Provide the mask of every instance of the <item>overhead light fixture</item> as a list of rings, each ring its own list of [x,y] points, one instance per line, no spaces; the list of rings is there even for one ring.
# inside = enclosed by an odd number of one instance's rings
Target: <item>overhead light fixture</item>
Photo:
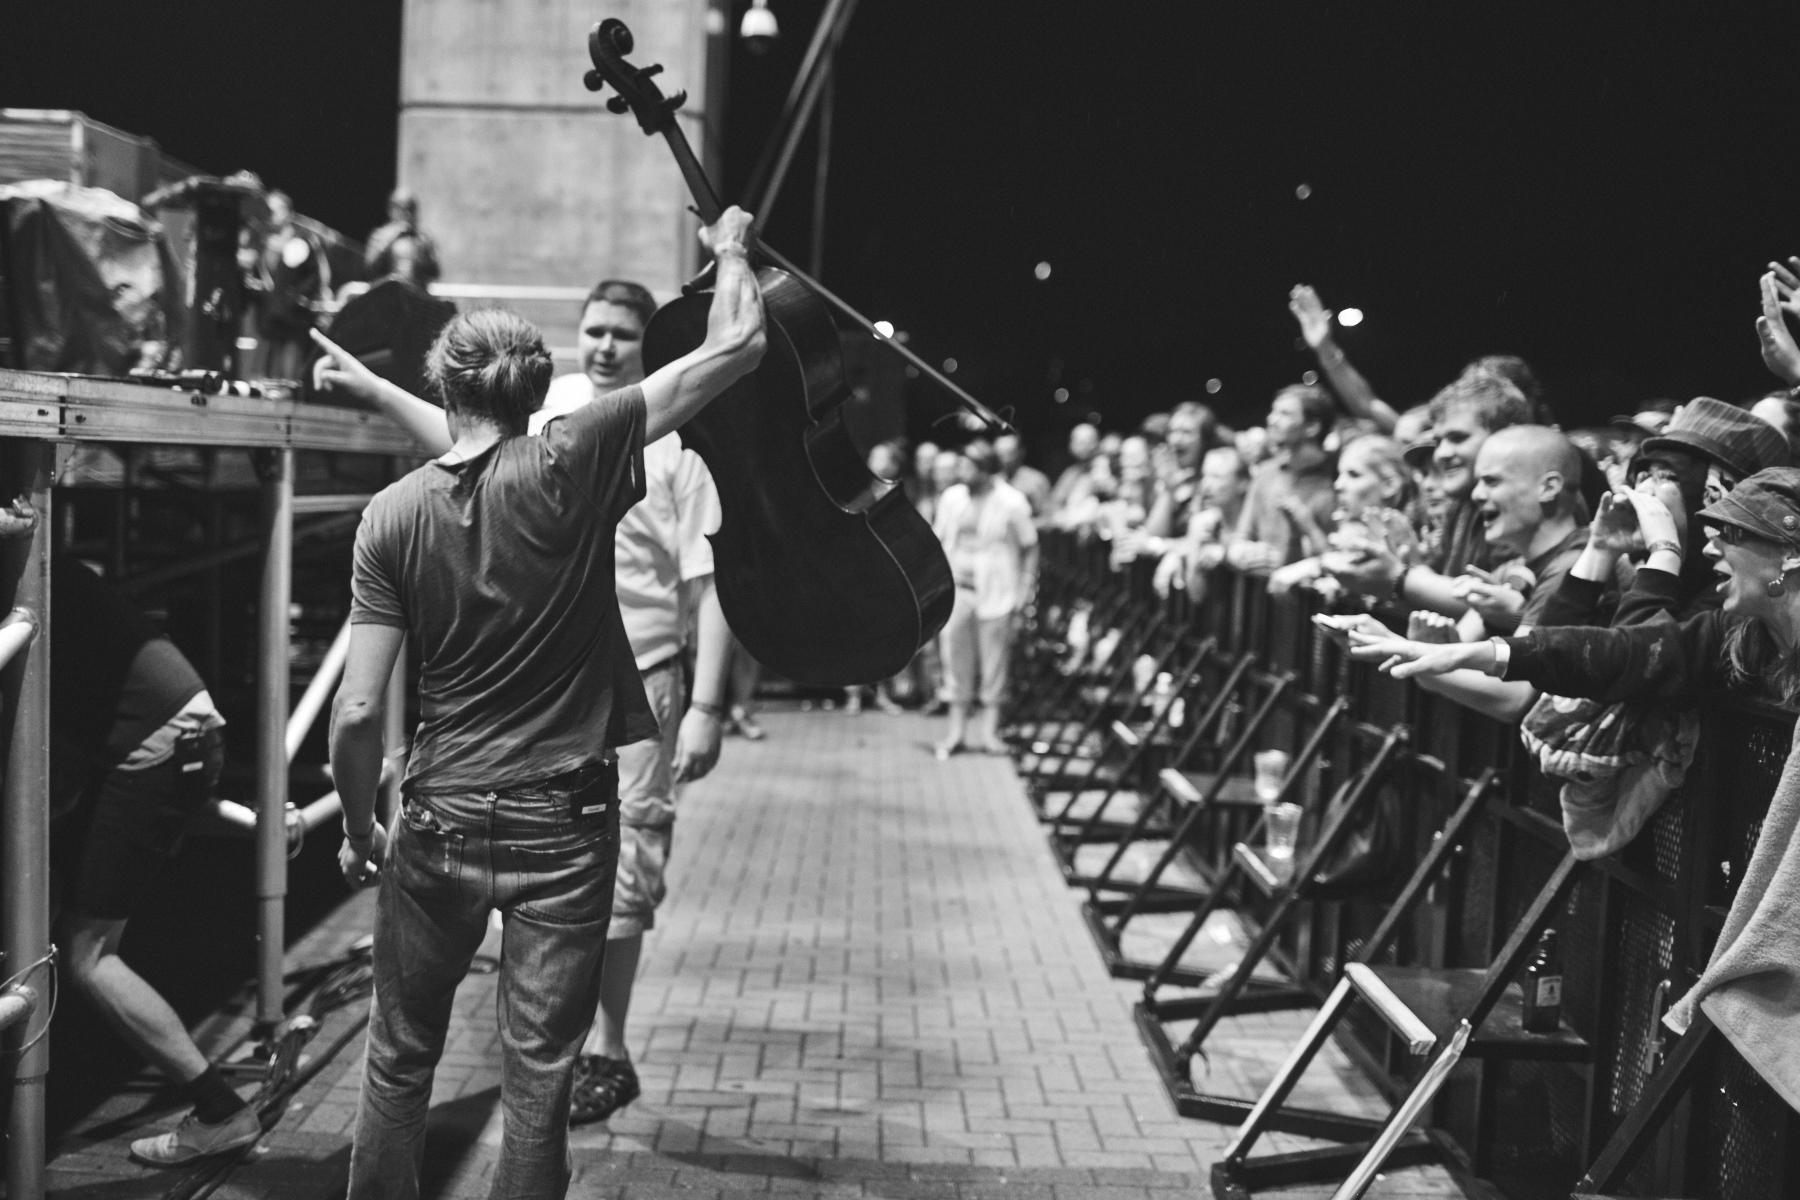
[[[1364,319],[1364,313],[1359,308],[1351,307],[1340,310],[1337,314],[1337,320],[1340,325],[1346,327],[1353,327],[1362,323]]]
[[[1047,261],[1041,261],[1034,267],[1034,275],[1040,281],[1044,281],[1048,279],[1052,272],[1051,264]]]
[[[894,337],[895,332],[895,328],[891,322],[884,320],[878,320],[873,323],[874,330],[882,337],[890,339]]]
[[[779,29],[776,17],[768,6],[768,0],[752,0],[751,5],[742,18],[739,33],[751,54],[765,54],[779,36]]]

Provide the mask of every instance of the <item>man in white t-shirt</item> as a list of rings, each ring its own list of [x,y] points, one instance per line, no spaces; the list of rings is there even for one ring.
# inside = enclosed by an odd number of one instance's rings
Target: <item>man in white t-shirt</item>
[[[1008,653],[1016,614],[1030,601],[1035,585],[1037,534],[1029,500],[998,475],[1002,464],[992,444],[976,440],[962,450],[958,467],[960,481],[941,493],[933,526],[945,549],[957,588],[952,614],[941,635],[946,678],[951,694],[950,727],[935,753],[942,760],[966,746],[989,754],[1005,752],[999,740],[999,709],[1006,689]],[[982,710],[973,740],[966,740],[966,727],[977,698]]]
[[[707,775],[718,759],[733,640],[714,591],[712,548],[706,536],[719,528],[720,512],[716,490],[704,462],[672,433],[644,447],[646,495],[617,525],[615,541],[616,588],[623,624],[662,734],[658,739],[620,747],[620,850],[599,1009],[576,1068],[571,1124],[603,1120],[638,1096],[639,1084],[625,1044],[625,1024],[643,938],[666,891],[664,877],[680,784]],[[582,372],[556,378],[530,428],[534,435],[553,419],[580,409],[594,398],[643,379],[642,334],[657,305],[649,292],[637,284],[610,280],[595,286],[584,306],[578,342]],[[686,693],[688,631],[694,630],[695,667],[691,701]]]

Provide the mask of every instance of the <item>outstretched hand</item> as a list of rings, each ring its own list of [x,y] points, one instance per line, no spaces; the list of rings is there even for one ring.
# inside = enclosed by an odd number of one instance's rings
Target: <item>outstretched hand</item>
[[[342,390],[371,403],[376,402],[380,378],[354,355],[336,344],[317,329],[309,330],[313,341],[325,354],[315,362],[313,369],[313,382],[316,389],[324,391]]]
[[[1426,675],[1442,675],[1452,671],[1476,666],[1479,657],[1493,654],[1488,642],[1430,645],[1399,637],[1389,633],[1379,636],[1360,630],[1353,630],[1349,633],[1352,657],[1359,661],[1379,663],[1379,669],[1397,679]]]
[[[1298,284],[1290,291],[1289,307],[1299,324],[1302,336],[1310,348],[1316,349],[1331,336],[1333,312],[1324,307],[1315,289],[1305,284]]]
[[[1799,280],[1790,272],[1776,264],[1771,264],[1773,269],[1761,278],[1761,295],[1762,315],[1758,317],[1756,324],[1763,360],[1770,371],[1789,384],[1800,384],[1800,348],[1786,324],[1785,313],[1796,311],[1795,304],[1800,303]]]

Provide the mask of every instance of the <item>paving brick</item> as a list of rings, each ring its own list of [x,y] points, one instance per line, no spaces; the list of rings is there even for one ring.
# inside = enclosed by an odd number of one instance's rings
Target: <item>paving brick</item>
[[[981,755],[937,763],[926,749],[938,730],[919,717],[768,712],[766,742],[730,741],[717,771],[684,794],[667,901],[645,946],[629,1035],[645,1094],[608,1123],[573,1130],[574,1195],[586,1200],[1036,1200],[1157,1200],[1207,1196],[1206,1173],[1232,1131],[1177,1117],[1137,1037],[1129,1007],[1140,986],[1109,978],[1008,762]],[[340,1188],[360,1081],[361,1041],[353,1042],[309,1087],[268,1143],[275,1150],[238,1174],[231,1188],[247,1200],[298,1200]],[[459,991],[435,1094],[439,1104],[475,1097],[500,1083],[494,976],[472,976]],[[1273,1073],[1310,1015],[1298,1013],[1228,1019],[1214,1038],[1208,1087],[1253,1094]],[[54,1171],[59,1190],[104,1184],[108,1195],[156,1194],[163,1185],[124,1161],[122,1140],[146,1131],[139,1126],[104,1143],[70,1140]],[[1380,1112],[1379,1096],[1329,1045],[1296,1101],[1360,1113]],[[497,1108],[457,1146],[458,1164],[438,1179],[441,1197],[485,1196],[498,1144]],[[360,893],[293,949],[294,965],[330,961],[370,926],[373,894]],[[1157,954],[1186,918],[1153,915],[1133,931],[1133,953]],[[1387,1195],[1453,1195],[1428,1170],[1389,1174]],[[1189,958],[1222,966],[1231,950],[1201,938]],[[165,1128],[181,1115],[168,1107],[144,1118]],[[1303,1140],[1271,1138],[1263,1150],[1300,1149]]]

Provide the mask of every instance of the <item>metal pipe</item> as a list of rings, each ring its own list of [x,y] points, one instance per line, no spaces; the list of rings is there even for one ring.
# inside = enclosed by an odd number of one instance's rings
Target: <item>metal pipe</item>
[[[203,571],[208,571],[228,563],[254,557],[263,551],[261,536],[229,545],[123,579],[119,587],[128,594],[136,595]],[[297,542],[335,535],[347,536],[353,533],[360,519],[358,514],[339,514],[313,522],[294,532],[293,539]]]
[[[814,182],[810,265],[813,278],[822,278],[828,189],[835,103],[836,79],[833,60],[827,58],[821,68],[825,73],[818,123],[817,139],[818,143]]]
[[[0,590],[10,586],[13,604],[39,614],[45,636],[37,638],[0,673],[0,701],[11,720],[0,724],[5,736],[4,796],[0,809],[0,947],[10,974],[49,955],[50,549],[53,520],[51,484],[54,466],[53,444],[20,439],[7,442],[1,452],[10,494],[25,494],[40,517],[31,538],[0,543]],[[5,1150],[6,1189],[9,1200],[43,1200],[45,1183],[45,1100],[50,1048],[47,1032],[39,1020],[26,1019],[0,1034],[0,1050],[13,1068]]]
[[[299,814],[305,829],[309,832],[342,813],[342,803],[338,792],[334,790],[300,809]]]
[[[295,497],[294,510],[297,515],[333,513],[361,513],[374,497],[368,493],[345,493],[341,494],[319,494]]]
[[[1333,1194],[1332,1200],[1360,1200],[1394,1149],[1437,1094],[1450,1073],[1460,1060],[1472,1035],[1471,1025],[1466,1020],[1460,1023],[1449,1044],[1427,1070],[1401,1104],[1394,1110],[1388,1121],[1363,1158]]]
[[[283,1019],[284,914],[287,879],[287,842],[285,828],[289,761],[286,751],[290,696],[289,640],[293,536],[293,451],[279,448],[259,456],[263,557],[258,616],[257,726],[256,765],[258,939],[258,1023],[274,1025]]]
[[[15,607],[5,619],[0,621],[0,669],[4,669],[18,652],[30,643],[37,631],[38,623],[35,613],[24,607]]]
[[[295,706],[287,722],[285,737],[286,760],[291,764],[340,679],[347,658],[351,628],[350,622],[346,618],[299,702]]]
[[[748,210],[759,215],[781,186],[787,163],[811,113],[810,98],[817,94],[811,91],[818,67],[828,58],[828,47],[835,48],[835,41],[841,37],[840,26],[848,21],[847,0],[828,0],[793,80],[772,134],[766,142],[743,193]]]
[[[13,1025],[29,1019],[37,1005],[37,993],[33,988],[22,986],[14,986],[0,992],[0,1031],[4,1031]]]

